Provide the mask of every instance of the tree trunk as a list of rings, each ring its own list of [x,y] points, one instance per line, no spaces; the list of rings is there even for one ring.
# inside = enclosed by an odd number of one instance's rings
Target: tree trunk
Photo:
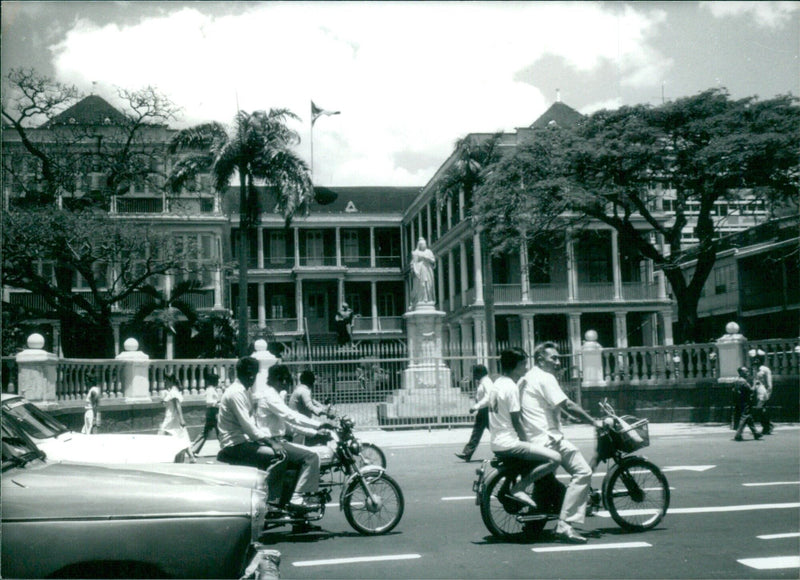
[[[238,276],[238,314],[237,318],[238,326],[237,350],[239,357],[248,356],[249,330],[248,326],[249,316],[247,300],[248,296],[248,268],[249,236],[249,219],[247,213],[247,192],[245,172],[240,167],[239,171],[240,183],[240,212],[239,235]]]
[[[483,267],[484,305],[486,332],[488,365],[489,373],[498,372],[498,366],[495,361],[496,349],[496,339],[495,320],[494,297],[493,264],[492,255],[489,248],[487,236],[482,231],[481,235],[481,244]]]

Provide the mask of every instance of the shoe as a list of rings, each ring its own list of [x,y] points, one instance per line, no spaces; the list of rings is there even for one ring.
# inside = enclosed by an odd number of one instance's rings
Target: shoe
[[[469,462],[471,458],[467,455],[463,453],[455,453],[455,456],[465,461],[465,462]]]
[[[753,436],[755,440],[759,440],[762,439],[763,435],[762,433],[753,433]]]
[[[735,441],[743,441],[743,438],[741,436],[737,436],[732,439]]]
[[[538,507],[535,501],[525,492],[525,491],[521,490],[516,492],[509,492],[509,497],[520,503],[525,505],[533,509],[537,509]]]
[[[772,429],[766,429],[768,430],[763,430],[761,434],[764,435],[771,435],[772,433]]]
[[[321,526],[314,525],[309,523],[303,523],[299,524],[292,525],[292,533],[297,534],[313,532],[322,531]]]
[[[559,541],[563,543],[576,544],[584,544],[588,543],[588,539],[578,533],[571,527],[565,531],[561,532],[554,532],[554,537]]]
[[[319,508],[320,507],[319,503],[313,502],[310,498],[299,495],[293,495],[287,506],[289,510],[296,511],[311,511]]]

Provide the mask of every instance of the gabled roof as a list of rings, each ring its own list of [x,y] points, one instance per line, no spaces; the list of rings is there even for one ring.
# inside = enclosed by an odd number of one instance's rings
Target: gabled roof
[[[580,123],[585,117],[575,110],[561,102],[555,102],[550,108],[531,124],[530,128],[545,128],[553,123],[561,127],[572,127]]]
[[[124,114],[115,108],[101,97],[94,95],[90,95],[70,107],[46,123],[44,126],[63,125],[75,124],[80,125],[117,125],[125,123],[127,119]]]
[[[309,215],[318,215],[344,214],[351,215],[365,214],[392,215],[400,216],[413,200],[421,188],[417,187],[370,186],[348,187],[329,187],[315,186],[315,194],[316,202],[311,205]],[[226,212],[233,214],[239,212],[239,186],[231,186],[225,193],[224,205]],[[275,205],[275,198],[269,187],[259,187],[259,206],[262,213],[272,213]]]

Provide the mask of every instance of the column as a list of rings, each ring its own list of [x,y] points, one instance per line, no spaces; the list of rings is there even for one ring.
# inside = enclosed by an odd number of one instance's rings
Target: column
[[[417,224],[417,220],[413,218],[410,222],[411,232],[411,248],[408,249],[408,255],[410,256],[411,252],[416,248],[418,238],[417,231],[418,231]]]
[[[444,260],[440,258],[437,265],[436,272],[437,270],[438,290],[435,296],[438,296],[440,308],[442,308],[444,302],[447,298],[444,294],[444,275],[446,275],[443,268]],[[413,293],[413,272],[412,274],[412,278],[410,281],[410,288]]]
[[[479,317],[473,319],[474,323],[474,345],[477,364],[482,364],[489,367],[488,360],[488,353],[485,321],[483,318]]]
[[[452,251],[448,251],[448,273],[449,291],[450,309],[453,310],[454,298],[456,293],[455,284],[455,272],[453,266],[453,255],[454,255]]]
[[[294,242],[294,267],[300,267],[300,239],[299,228],[293,228]]]
[[[263,228],[256,228],[257,244],[257,269],[264,269],[264,253],[263,232]]]
[[[581,346],[581,334],[580,313],[573,313],[568,313],[568,336],[570,341],[572,354],[580,352]]]
[[[426,240],[429,246],[432,242],[433,238],[432,233],[434,216],[431,215],[430,210],[430,204],[428,203],[425,207],[425,211],[427,215],[427,223]]]
[[[422,213],[423,210],[417,214],[417,230],[419,233],[418,238],[421,237],[426,237],[426,232],[423,230],[422,225]],[[415,241],[415,248],[416,246],[416,239]],[[426,241],[428,241],[427,238]]]
[[[534,317],[534,314],[524,314],[519,316],[521,325],[522,335],[522,347],[530,357],[532,356],[535,348]]]
[[[114,340],[114,352],[117,353],[121,352],[120,343],[120,322],[112,322],[112,328]],[[56,342],[55,328],[54,333],[53,339],[54,345]]]
[[[527,242],[523,241],[520,247],[520,271],[521,293],[521,298],[522,302],[530,302],[530,289],[528,265],[528,261]]]
[[[379,332],[379,326],[377,298],[377,282],[373,280],[371,283],[371,305],[372,327],[372,332]]]
[[[59,323],[55,323],[52,325],[53,341],[53,348],[54,352],[58,358],[63,358],[63,352],[60,334],[61,328]]]
[[[480,239],[480,234],[476,232],[473,235],[474,250],[473,255],[473,266],[475,274],[474,278],[475,288],[475,305],[480,306],[484,305],[483,290],[482,263],[482,251]]]
[[[441,238],[441,234],[442,230],[441,225],[441,213],[439,210],[439,203],[438,201],[434,204],[435,210],[435,214],[434,218],[436,223],[437,240]]]
[[[345,300],[345,280],[343,276],[340,276],[337,280],[337,297],[338,301],[336,305],[336,310],[338,310],[341,305]]]
[[[335,231],[335,238],[336,260],[336,267],[342,267],[341,244],[341,228],[336,226]],[[341,295],[339,303],[341,305]]]
[[[612,254],[612,270],[614,293],[614,300],[622,300],[622,289],[620,263],[619,257],[618,234],[617,229],[612,229],[611,232]]]
[[[657,273],[658,297],[659,300],[664,300],[667,298],[666,285],[666,278],[663,269],[660,269]],[[657,242],[659,246],[660,252],[663,257],[665,250],[664,238],[663,234],[657,234]]]
[[[645,346],[654,346],[658,345],[658,318],[657,313],[653,312],[645,316],[646,320],[644,329]]]
[[[615,343],[615,348],[628,348],[627,336],[626,315],[625,312],[614,312],[614,321]]]
[[[301,333],[304,332],[304,323],[303,300],[303,280],[299,278],[296,280],[295,291],[296,312],[297,318],[297,331]]]
[[[447,204],[446,209],[447,207],[447,212],[446,210],[447,216],[448,228],[449,230],[449,224],[452,224],[452,217],[453,213],[452,202],[452,198],[448,198],[446,202]]]
[[[460,278],[460,286],[459,290],[462,296],[462,305],[466,305],[467,279],[468,278],[467,271],[468,266],[467,263],[467,255],[465,243],[463,241],[459,243],[460,263],[460,270],[459,274]]]
[[[259,328],[264,328],[266,325],[266,302],[265,287],[264,283],[258,283],[257,286],[257,317],[258,321],[257,324]]]
[[[573,302],[578,300],[578,285],[577,266],[575,254],[575,241],[571,236],[571,232],[568,232],[566,244],[567,264],[568,301]],[[578,344],[580,344],[580,332],[578,332]]]
[[[222,281],[221,268],[217,267],[213,272],[214,298],[214,302],[213,309],[218,310],[222,309]]]
[[[459,188],[458,199],[458,214],[459,222],[464,220],[464,216],[465,195],[463,188]]]
[[[660,325],[663,330],[663,339],[665,347],[666,346],[674,345],[672,325],[673,327],[672,316],[672,310],[665,310],[658,313],[661,323]]]
[[[369,231],[370,233],[370,267],[375,268],[376,266],[376,259],[374,227],[370,227]]]

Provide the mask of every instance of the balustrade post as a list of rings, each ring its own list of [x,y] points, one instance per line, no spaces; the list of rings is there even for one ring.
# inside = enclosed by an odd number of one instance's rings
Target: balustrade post
[[[582,360],[582,368],[583,374],[582,383],[582,387],[592,387],[605,386],[606,382],[604,379],[603,370],[602,347],[597,340],[598,336],[596,331],[590,330],[585,333],[585,341],[581,347],[580,351]]]
[[[122,385],[123,393],[126,402],[147,402],[151,401],[150,392],[149,370],[150,366],[149,356],[139,350],[139,344],[136,339],[128,338],[123,345],[124,351],[117,355],[116,360],[124,361],[122,376]]]
[[[57,398],[56,388],[57,380],[57,356],[44,350],[45,341],[41,334],[34,333],[27,338],[27,348],[16,355],[16,361],[18,368],[18,392],[30,401],[45,402],[56,402]]]
[[[738,368],[745,366],[747,361],[746,356],[747,341],[745,337],[739,333],[740,328],[738,324],[734,322],[730,322],[725,326],[726,334],[717,340],[717,344],[719,367],[718,383],[732,383],[736,381],[738,377]]]

